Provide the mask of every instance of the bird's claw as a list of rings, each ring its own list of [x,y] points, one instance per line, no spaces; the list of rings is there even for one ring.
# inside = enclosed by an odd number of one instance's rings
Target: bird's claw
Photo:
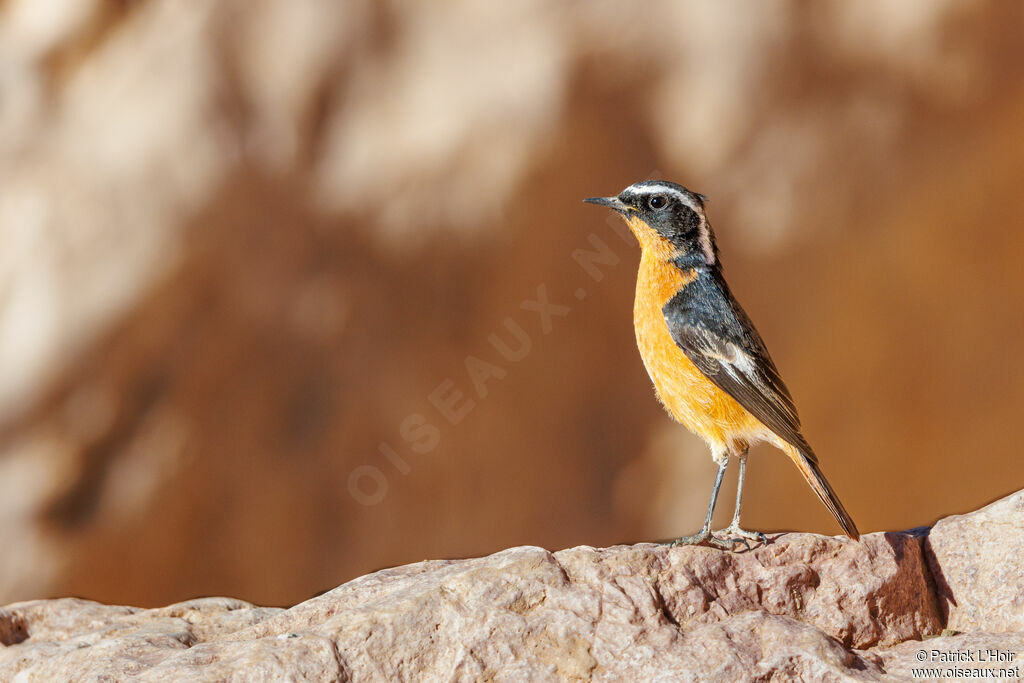
[[[672,547],[702,545],[715,547],[732,550],[732,545],[731,541],[723,540],[713,534],[706,528],[694,535],[681,537],[668,544]]]
[[[749,541],[753,541],[761,544],[762,546],[767,545],[768,539],[764,533],[756,531],[747,531],[734,524],[725,529],[714,532],[714,535],[720,539],[727,539],[730,544],[742,543],[747,551],[751,548]]]
[[[729,543],[734,546],[737,544],[743,544],[745,550],[750,550],[750,545],[747,539],[736,537],[727,539]]]

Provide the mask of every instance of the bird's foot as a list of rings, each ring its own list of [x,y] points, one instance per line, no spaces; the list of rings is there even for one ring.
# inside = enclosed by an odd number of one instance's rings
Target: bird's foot
[[[683,536],[668,544],[672,547],[695,545],[702,545],[727,549],[731,549],[733,545],[733,541],[728,541],[718,538],[710,532],[709,528],[705,528],[696,534],[689,536]]]
[[[735,523],[726,528],[712,533],[718,540],[734,544],[743,544],[748,551],[750,548],[750,541],[763,545],[767,545],[767,538],[765,534],[761,532],[744,530]]]

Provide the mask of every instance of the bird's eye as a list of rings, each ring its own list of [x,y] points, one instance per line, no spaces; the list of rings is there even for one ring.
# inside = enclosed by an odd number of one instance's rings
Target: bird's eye
[[[663,208],[666,204],[666,200],[664,196],[660,195],[653,195],[648,201],[648,205],[653,209],[658,209]]]

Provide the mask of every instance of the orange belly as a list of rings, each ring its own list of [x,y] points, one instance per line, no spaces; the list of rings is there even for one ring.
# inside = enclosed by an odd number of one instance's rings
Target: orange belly
[[[642,359],[655,387],[658,398],[672,417],[709,443],[716,458],[725,450],[746,448],[747,443],[763,437],[766,428],[734,399],[707,379],[672,339],[662,311],[663,306],[683,287],[696,277],[692,271],[684,272],[645,249],[641,260],[634,309],[634,322],[638,346]]]

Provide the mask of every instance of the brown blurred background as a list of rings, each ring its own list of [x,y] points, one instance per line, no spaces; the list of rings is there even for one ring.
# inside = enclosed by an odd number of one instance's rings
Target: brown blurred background
[[[791,2],[511,3],[297,0],[224,1],[0,0],[0,603],[63,594],[145,606],[218,593],[267,604],[290,604],[378,567],[430,558],[476,555],[523,543],[556,548],[668,538],[697,528],[714,471],[706,447],[661,413],[635,348],[630,314],[638,251],[603,213],[579,200],[659,176],[707,193],[730,283],[764,335],[795,397],[827,472],[863,531],[908,528],[969,509],[1024,486],[1024,468],[1014,436],[1024,407],[1024,4],[951,0]],[[753,457],[745,526],[839,533],[834,523],[782,454],[762,446]],[[539,290],[561,309],[547,320],[535,310]],[[732,487],[719,510],[723,523],[731,513]],[[580,264],[602,248],[604,263]]]

